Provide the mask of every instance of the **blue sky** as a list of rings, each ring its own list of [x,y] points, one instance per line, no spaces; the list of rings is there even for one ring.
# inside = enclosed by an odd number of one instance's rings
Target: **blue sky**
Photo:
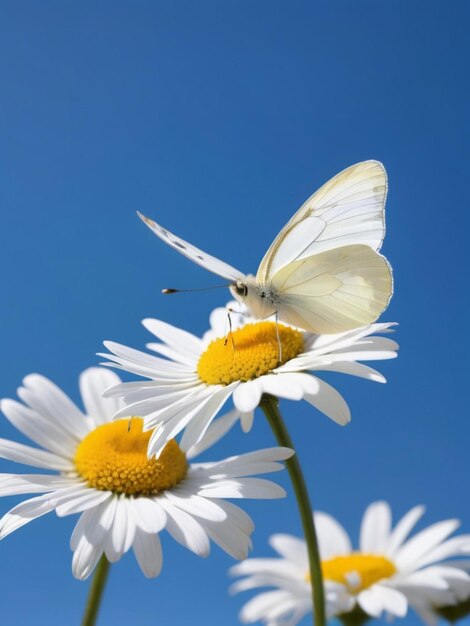
[[[394,266],[396,293],[383,321],[398,321],[399,359],[378,364],[390,381],[385,386],[331,374],[325,377],[348,399],[354,418],[349,426],[340,428],[305,404],[284,402],[282,407],[303,461],[315,506],[336,515],[356,537],[364,506],[374,499],[388,499],[398,517],[416,503],[427,504],[426,523],[457,516],[470,532],[468,488],[468,342],[465,331],[468,311],[465,283],[468,223],[464,182],[468,166],[468,119],[465,114],[468,3],[350,0],[223,2],[216,1],[12,2],[2,2],[0,29],[1,114],[0,119],[0,173],[2,305],[0,309],[1,397],[13,397],[22,378],[31,371],[46,374],[78,401],[77,378],[81,370],[97,362],[102,340],[113,339],[141,348],[148,338],[139,321],[152,315],[200,334],[206,329],[209,311],[228,299],[221,291],[167,298],[160,294],[161,287],[215,284],[211,276],[159,242],[134,215],[138,208],[187,239],[243,270],[254,272],[268,245],[297,207],[324,181],[348,165],[370,157],[383,161],[388,170],[387,235],[383,250]],[[99,625],[168,624],[235,625],[244,597],[228,598],[226,571],[233,561],[215,547],[209,560],[199,559],[164,537],[164,570],[159,580],[145,581],[130,555],[113,567]],[[2,617],[6,623],[78,624],[88,587],[71,576],[68,541],[75,519],[50,516],[34,522],[2,542],[0,564]],[[256,523],[254,556],[268,555],[267,538],[273,532],[301,533],[294,502],[290,496],[284,501],[246,503]],[[234,432],[213,449],[213,459],[273,444],[272,437],[260,414],[250,436]],[[15,432],[2,420],[0,436],[16,438]],[[3,499],[3,513],[18,500]]]

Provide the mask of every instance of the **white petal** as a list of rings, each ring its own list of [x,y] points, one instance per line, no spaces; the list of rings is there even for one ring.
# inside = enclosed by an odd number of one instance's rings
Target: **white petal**
[[[425,510],[423,506],[416,506],[403,516],[392,531],[389,538],[388,545],[386,548],[386,554],[390,556],[394,556],[396,552],[400,547],[423,514]]]
[[[352,548],[351,543],[348,535],[344,529],[335,518],[328,514],[321,512],[316,512],[314,515],[315,525],[318,538],[320,553],[323,560],[331,558],[335,556],[351,554]]]
[[[174,362],[179,363],[192,370],[195,370],[197,366],[198,358],[184,353],[163,343],[151,342],[145,345],[146,348],[163,356]]]
[[[82,536],[85,535],[89,543],[96,547],[102,545],[105,536],[111,526],[114,517],[115,503],[113,507],[112,501],[107,501],[99,505],[82,513],[75,527],[70,539],[70,546],[73,552],[77,547]]]
[[[331,386],[325,382],[317,378],[319,389],[317,394],[305,394],[303,398],[337,423],[341,425],[347,424],[351,418],[350,411],[348,406],[340,394]]]
[[[446,590],[450,587],[444,576],[437,572],[431,568],[427,568],[427,569],[406,574],[405,572],[402,577],[398,576],[396,580],[396,584],[405,590],[415,587],[420,591],[424,588],[428,594],[431,590],[436,589]]]
[[[144,420],[145,430],[155,428],[149,441],[148,448],[148,453],[149,457],[154,455],[159,456],[169,440],[173,438],[186,427],[191,420],[197,415],[203,413],[206,409],[206,405],[213,395],[212,390],[208,389],[204,389],[203,391],[192,395],[186,399],[175,404],[152,416],[149,416]],[[211,403],[209,408],[213,408],[213,403]],[[215,416],[216,412],[211,415]]]
[[[220,508],[217,504],[194,494],[184,494],[184,492],[177,489],[165,491],[165,496],[173,505],[196,517],[220,522],[226,520],[227,516],[224,510]]]
[[[12,424],[16,428],[30,439],[44,448],[53,452],[59,456],[65,458],[73,458],[77,446],[81,439],[78,437],[72,437],[64,431],[62,427],[42,416],[35,411],[14,400],[6,399],[1,401],[0,406],[1,410]],[[81,420],[85,420],[84,415]]]
[[[133,415],[147,418],[151,414],[167,409],[170,405],[174,405],[183,401],[189,401],[191,396],[199,391],[203,388],[199,383],[195,385],[181,387],[179,386],[172,386],[169,390],[164,393],[165,387],[160,387],[153,389],[145,388],[142,392],[133,394],[134,400],[131,402],[127,396],[124,400],[124,405],[114,414],[114,419],[127,418]]]
[[[135,523],[132,516],[128,512],[128,504],[126,498],[118,498],[114,515],[114,520],[109,534],[111,535],[110,539],[112,544],[112,550],[110,554],[113,563],[119,559],[130,547],[134,538],[135,532]],[[108,555],[109,544],[107,542],[106,547],[106,551]]]
[[[34,474],[30,475],[8,474],[0,474],[0,496],[20,495],[24,494],[49,492],[63,488],[67,488],[76,483],[74,481],[59,475]]]
[[[206,431],[202,439],[188,450],[186,454],[187,458],[191,459],[208,449],[217,442],[224,437],[225,434],[229,432],[234,425],[239,420],[240,416],[238,410],[233,410],[218,418],[212,422]]]
[[[447,520],[435,524],[425,529],[416,535],[405,544],[397,553],[395,559],[396,564],[399,570],[403,570],[412,567],[418,560],[444,540],[459,527],[459,520]]]
[[[381,373],[370,367],[360,363],[356,363],[355,361],[337,361],[329,365],[323,365],[321,368],[322,371],[331,371],[354,376],[381,383],[386,383],[386,378]]]
[[[292,562],[305,572],[309,570],[309,563],[306,545],[304,540],[298,538],[287,534],[275,534],[270,537],[269,542],[272,547],[284,558]]]
[[[246,433],[250,432],[252,428],[254,419],[254,412],[252,411],[250,412],[240,412],[240,417],[242,430],[245,434]]]
[[[204,497],[221,498],[239,498],[270,499],[285,497],[286,493],[284,489],[278,485],[268,480],[257,478],[241,478],[214,482],[213,485],[203,488],[198,494]]]
[[[308,348],[311,351],[317,354],[325,354],[349,348],[360,342],[360,340],[376,333],[384,332],[389,328],[396,324],[392,323],[386,323],[384,324],[374,324],[341,333],[326,335],[311,335]]]
[[[72,461],[68,459],[53,453],[4,439],[0,439],[0,457],[10,461],[17,462],[40,468],[61,471],[70,471],[73,467]]]
[[[150,534],[143,532],[139,527],[136,531],[133,546],[132,545],[135,556],[142,571],[147,578],[152,578],[156,577],[160,574],[162,567],[162,552],[160,538],[155,534]]]
[[[31,521],[55,509],[49,500],[49,494],[45,494],[27,500],[15,506],[0,519],[0,539],[2,539],[19,528]]]
[[[103,502],[110,499],[113,493],[106,491],[100,491],[86,487],[79,486],[73,490],[64,490],[58,491],[50,496],[51,503],[55,505],[57,515],[61,517],[72,514],[82,512]]]
[[[250,537],[229,519],[227,519],[223,522],[215,522],[207,520],[202,520],[201,524],[210,537],[221,549],[234,558],[240,560],[245,559],[252,544]]]
[[[185,451],[197,444],[201,440],[210,424],[216,415],[233,391],[236,383],[222,388],[208,398],[208,399],[193,416],[186,428],[180,443],[181,449]]]
[[[72,572],[75,578],[81,580],[85,580],[93,571],[98,561],[102,554],[102,548],[99,546],[94,546],[90,543],[85,535],[82,535],[73,554],[72,565]]]
[[[361,526],[360,535],[360,550],[364,553],[383,553],[387,544],[389,538],[391,526],[391,513],[389,505],[385,502],[379,501],[368,506],[364,514]]]
[[[199,380],[196,374],[191,382],[182,382],[173,380],[169,381],[153,380],[141,380],[130,382],[121,383],[106,390],[103,395],[105,397],[121,397],[134,401],[141,399],[168,393],[174,390],[178,390],[191,388],[194,384],[194,380]]]
[[[380,588],[376,585],[361,592],[360,592],[357,598],[358,603],[363,610],[372,617],[379,617],[384,609],[383,599]]]
[[[239,580],[229,587],[229,593],[232,594],[258,587],[279,587],[286,589],[300,586],[298,578],[294,579],[290,579],[286,576],[277,576],[271,572],[268,573],[262,573]],[[231,572],[233,573],[233,568],[231,568]]]
[[[460,556],[467,551],[470,544],[470,539],[469,535],[463,535],[456,537],[454,537],[442,543],[422,556],[417,563],[421,567],[456,556]]]
[[[51,381],[45,377],[37,374],[31,374],[24,378],[23,383],[26,386],[18,389],[18,394],[21,399],[44,418],[53,423],[71,437],[80,439],[87,434],[89,430],[89,426],[83,414],[67,395],[56,385]]]
[[[279,372],[278,374],[268,374],[259,378],[263,392],[277,397],[297,401],[303,399],[304,391],[300,378],[303,374],[289,373],[283,373]]]
[[[259,450],[230,457],[219,462],[205,464],[202,471],[210,477],[229,477],[244,476],[248,474],[258,474],[281,469],[285,466],[273,462],[284,461],[294,455],[294,451],[289,448],[278,446]]]
[[[383,605],[383,609],[391,615],[398,617],[403,617],[407,614],[408,604],[406,597],[402,592],[384,585],[377,585],[380,590],[381,600]]]
[[[188,366],[154,356],[144,352],[130,348],[124,345],[109,341],[105,341],[104,344],[111,354],[103,353],[98,353],[98,355],[111,360],[111,363],[107,362],[100,364],[123,370],[145,377],[153,379],[159,378],[165,380],[182,380],[189,375],[194,376],[194,374]]]
[[[159,503],[158,498],[154,498],[156,499],[139,497],[132,500],[132,508],[136,522],[139,528],[146,533],[158,533],[165,527],[167,519],[166,513]]]
[[[305,571],[302,571],[299,579],[299,567],[292,562],[277,558],[251,558],[230,568],[230,574],[243,576],[252,574],[272,577],[277,580],[283,578],[287,581],[290,579],[295,580],[297,584],[301,579],[305,583],[304,579]]]
[[[180,364],[178,364],[155,356],[147,353],[113,341],[104,341],[103,345],[111,352],[113,356],[106,354],[102,356],[116,358],[125,364],[134,365],[145,370],[159,372],[180,372],[188,369]]]
[[[239,616],[241,621],[247,623],[255,622],[259,620],[263,621],[269,626],[276,626],[271,622],[267,621],[267,617],[272,608],[278,606],[278,604],[292,599],[289,593],[283,590],[276,590],[274,591],[270,591],[259,594],[246,603],[242,609]]]
[[[99,365],[103,367],[111,368],[120,370],[150,379],[152,383],[158,380],[163,384],[168,384],[172,382],[176,382],[180,383],[187,382],[191,382],[195,380],[194,373],[184,366],[170,361],[160,360],[164,363],[168,363],[168,366],[162,366],[157,369],[156,367],[150,368],[139,364],[135,365],[132,361],[105,353],[97,353],[98,356],[110,359],[109,361],[100,362]],[[110,390],[110,397],[112,395]]]
[[[226,513],[230,518],[232,523],[234,524],[247,535],[251,535],[254,529],[254,524],[251,518],[244,510],[232,503],[224,500],[214,500],[220,507],[224,509]]]
[[[210,549],[209,540],[206,533],[198,522],[188,514],[174,506],[165,499],[161,497],[161,504],[164,508],[168,516],[166,529],[173,538],[187,548],[200,556],[208,556]]]
[[[165,343],[171,346],[179,352],[192,358],[193,362],[199,358],[204,349],[204,345],[200,339],[188,332],[157,319],[147,318],[142,321],[143,326],[150,332]]]
[[[92,367],[82,372],[79,379],[79,385],[82,398],[88,416],[91,417],[96,425],[103,424],[112,421],[113,416],[121,407],[121,403],[117,398],[103,397],[105,390],[121,383],[119,376],[115,373],[106,368]]]
[[[240,412],[247,413],[252,412],[259,404],[263,390],[262,384],[259,379],[256,379],[251,381],[245,382],[238,385],[233,393],[233,401],[235,406]]]
[[[281,471],[286,467],[283,464],[270,461],[256,461],[243,463],[235,461],[231,463],[223,464],[210,464],[210,469],[201,469],[194,475],[194,479],[199,481],[201,487],[209,487],[211,482],[215,479],[220,480],[228,478],[235,478]],[[203,478],[204,473],[208,479]]]

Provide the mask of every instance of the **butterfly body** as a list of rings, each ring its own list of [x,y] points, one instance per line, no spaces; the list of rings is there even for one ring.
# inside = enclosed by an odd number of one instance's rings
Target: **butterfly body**
[[[236,299],[245,305],[253,318],[264,319],[275,314],[279,320],[315,333],[337,333],[374,322],[387,306],[393,291],[392,271],[389,262],[379,252],[385,231],[384,208],[387,189],[385,168],[378,161],[364,161],[348,168],[326,183],[305,202],[284,227],[271,245],[261,262],[256,275],[245,275],[226,263],[207,254],[163,228],[152,220],[139,214],[141,218],[157,236],[199,265],[228,280],[231,292]]]

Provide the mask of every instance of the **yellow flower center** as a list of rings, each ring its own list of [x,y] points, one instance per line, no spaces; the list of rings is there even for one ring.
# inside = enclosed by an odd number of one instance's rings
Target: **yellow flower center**
[[[236,381],[246,381],[254,379],[268,373],[279,365],[279,348],[275,322],[260,322],[253,324],[249,324],[233,332],[226,338],[222,338],[212,341],[200,358],[198,363],[197,370],[200,379],[207,384],[216,384],[227,385]],[[304,349],[302,333],[292,328],[278,324],[278,331],[282,349],[281,364],[285,363],[301,353]]]
[[[147,445],[152,432],[143,432],[143,420],[137,416],[98,426],[83,439],[76,450],[74,461],[78,474],[87,481],[88,486],[95,488],[129,496],[146,496],[155,495],[178,484],[187,475],[187,462],[185,456],[174,439],[169,441],[158,459],[147,457]]]
[[[397,571],[395,566],[390,560],[383,556],[360,554],[357,553],[348,555],[336,557],[322,562],[322,571],[324,579],[332,581],[346,585],[351,592],[359,592],[371,586],[375,583],[383,579],[392,577]]]

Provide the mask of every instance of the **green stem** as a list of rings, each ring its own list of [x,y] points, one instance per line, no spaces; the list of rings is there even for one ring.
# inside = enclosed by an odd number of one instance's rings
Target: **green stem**
[[[372,618],[363,611],[360,607],[356,605],[354,609],[348,613],[338,615],[338,620],[345,626],[362,626],[368,622]]]
[[[110,566],[110,564],[106,557],[103,555],[97,565],[95,571],[90,588],[87,602],[82,622],[82,626],[95,626],[96,621],[108,575]]]
[[[306,485],[297,454],[295,454],[285,462],[286,464],[295,494],[305,537],[309,559],[314,621],[315,626],[325,626],[326,622],[324,592],[320,556],[312,512],[312,508]],[[279,411],[277,398],[264,394],[259,405],[264,412],[279,445],[296,450]]]

